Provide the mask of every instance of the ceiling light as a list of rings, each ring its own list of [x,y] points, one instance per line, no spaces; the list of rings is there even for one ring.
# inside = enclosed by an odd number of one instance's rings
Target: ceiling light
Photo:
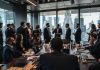
[[[26,1],[35,6],[37,5],[33,2],[29,0]]]

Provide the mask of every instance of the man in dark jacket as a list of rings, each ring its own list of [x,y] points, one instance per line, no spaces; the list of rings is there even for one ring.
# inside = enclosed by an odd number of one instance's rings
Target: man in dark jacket
[[[50,30],[49,26],[50,27],[49,23],[47,23],[45,28],[44,29],[44,34],[43,32],[44,36],[45,43],[49,43],[51,38],[51,34]]]
[[[80,68],[78,62],[78,58],[76,56],[72,55],[68,55],[63,53],[62,51],[63,47],[63,43],[61,39],[62,38],[56,37],[55,38],[51,40],[51,49],[54,51],[52,53],[48,53],[40,55],[39,62],[37,69],[38,70],[80,70]]]
[[[69,44],[71,40],[71,30],[68,23],[67,25],[66,23],[66,32],[65,39],[66,39]]]
[[[54,29],[53,34],[55,34],[55,37],[60,37],[61,38],[62,33],[62,29],[61,29],[59,24],[56,25],[58,26]]]

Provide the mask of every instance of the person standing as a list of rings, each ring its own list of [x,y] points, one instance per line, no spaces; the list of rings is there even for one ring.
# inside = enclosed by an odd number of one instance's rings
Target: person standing
[[[26,51],[27,49],[28,51],[28,47],[29,48],[27,43],[28,37],[28,31],[26,27],[26,23],[25,22],[21,22],[20,25],[20,26],[17,30],[17,35],[20,34],[23,36],[23,45]]]
[[[66,23],[66,30],[65,39],[66,39],[69,44],[71,40],[71,30],[68,23],[67,25]]]
[[[80,47],[81,35],[82,32],[81,31],[80,24],[77,24],[76,27],[77,29],[75,33],[74,32],[75,37],[76,47]]]
[[[58,26],[54,29],[53,34],[55,33],[55,37],[60,37],[61,38],[62,33],[62,29],[61,29],[59,24],[56,25]]]
[[[45,43],[49,43],[51,38],[51,36],[50,27],[49,29],[50,25],[51,24],[47,23],[45,29],[44,27],[44,32],[43,32]]]

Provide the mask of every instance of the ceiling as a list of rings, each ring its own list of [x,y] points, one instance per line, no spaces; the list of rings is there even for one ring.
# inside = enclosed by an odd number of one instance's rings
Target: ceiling
[[[37,9],[38,10],[47,10],[53,9],[57,9],[61,8],[59,9],[63,8],[74,7],[82,6],[86,6],[98,4],[100,5],[100,0],[31,0],[29,1],[37,2],[37,4],[36,2],[37,6],[26,4],[29,6],[27,8],[33,11]],[[27,3],[26,0],[3,0],[1,1],[5,1],[15,4],[22,4],[22,5]]]

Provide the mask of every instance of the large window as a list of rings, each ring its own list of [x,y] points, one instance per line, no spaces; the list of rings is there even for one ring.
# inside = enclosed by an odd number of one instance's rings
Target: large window
[[[54,29],[56,25],[56,11],[52,11],[48,12],[41,12],[40,15],[40,27],[43,33],[43,28],[45,27],[46,23],[50,23],[50,28],[51,32],[53,28]],[[53,35],[52,36],[53,38]],[[42,38],[43,40],[43,37]]]
[[[5,35],[6,24],[10,24],[14,23],[14,13],[11,11],[10,11],[3,9],[0,8],[0,22],[4,23],[3,24],[3,35]],[[4,38],[5,41],[5,36],[3,36]]]
[[[83,33],[82,36],[82,40],[84,41],[88,41],[88,34],[86,33],[90,32],[91,28],[90,29],[91,25],[91,24],[95,24],[97,27],[97,24],[100,19],[100,12],[99,8],[88,8],[86,9],[81,9],[81,14],[80,12],[81,16],[80,20],[81,19],[80,21],[82,22],[79,24],[81,24],[81,28]]]
[[[66,27],[65,26],[67,22],[69,24],[72,31],[73,32],[71,33],[75,32],[75,26],[77,22],[78,24],[78,10],[64,10],[62,11],[58,11],[58,23],[60,24],[63,31],[62,39],[66,38],[65,37]],[[72,40],[74,40],[74,36],[72,33],[71,37]]]

